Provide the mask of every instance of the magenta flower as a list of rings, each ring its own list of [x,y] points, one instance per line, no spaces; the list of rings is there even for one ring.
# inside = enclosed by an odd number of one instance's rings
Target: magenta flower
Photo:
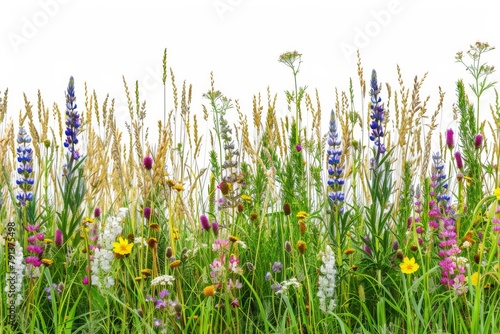
[[[82,283],[86,285],[90,284],[89,283],[89,278],[88,276],[84,276],[83,280],[82,278]]]
[[[483,135],[481,134],[477,134],[474,139],[474,144],[475,148],[479,149],[482,145],[483,141]]]
[[[152,168],[153,160],[151,156],[146,156],[143,161],[143,163],[144,167],[148,170],[151,170]]]
[[[297,147],[295,147],[297,151],[297,152],[301,152],[302,148],[303,147],[299,144],[297,145],[295,146]]]
[[[143,210],[144,218],[146,218],[148,220],[150,219],[151,213],[151,208],[149,207],[145,207]]]
[[[463,169],[464,165],[463,166],[463,161],[461,155],[461,154],[458,150],[454,155],[456,163],[457,168],[461,170]]]
[[[448,129],[445,134],[446,136],[446,144],[449,149],[453,149],[455,145],[454,142],[454,133],[452,129]]]
[[[56,230],[55,239],[55,243],[57,247],[61,247],[63,243],[63,235],[61,230],[59,229]]]
[[[206,215],[201,215],[200,218],[201,225],[203,229],[207,231],[210,230],[211,226],[209,221]]]
[[[94,210],[94,217],[96,218],[100,217],[101,213],[101,211],[99,207],[96,207]]]

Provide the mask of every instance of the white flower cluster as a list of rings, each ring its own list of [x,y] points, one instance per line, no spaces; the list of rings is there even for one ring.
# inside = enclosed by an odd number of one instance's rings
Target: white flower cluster
[[[24,275],[25,266],[24,262],[23,249],[17,240],[15,243],[15,251],[13,255],[13,258],[9,258],[9,265],[14,266],[10,269],[10,273],[7,273],[5,291],[8,297],[12,293],[16,293],[15,305],[18,306],[22,303],[23,299],[23,295],[21,292],[22,287],[22,283]],[[11,289],[14,288],[14,290]]]
[[[291,278],[290,280],[284,281],[283,282],[279,284],[279,288],[276,289],[276,295],[282,294],[287,295],[288,293],[288,288],[291,286],[297,289],[301,287],[301,285],[297,279],[295,278]]]
[[[335,257],[333,251],[328,244],[324,253],[320,253],[322,260],[323,264],[320,268],[321,275],[319,276],[318,285],[318,290],[317,295],[319,299],[319,308],[324,312],[328,314],[333,314],[333,311],[336,306],[335,293],[335,276],[337,272],[335,268]]]
[[[153,286],[160,285],[172,285],[175,280],[176,279],[172,276],[168,275],[162,275],[164,276],[159,276],[155,278],[151,281],[151,285]]]
[[[101,292],[112,287],[115,283],[113,276],[111,274],[111,264],[114,258],[113,248],[113,244],[122,231],[122,221],[126,216],[128,209],[124,208],[120,208],[117,217],[108,217],[105,222],[104,226],[100,232],[98,240],[99,247],[94,250],[93,260],[91,266],[91,277],[92,285],[96,285]]]

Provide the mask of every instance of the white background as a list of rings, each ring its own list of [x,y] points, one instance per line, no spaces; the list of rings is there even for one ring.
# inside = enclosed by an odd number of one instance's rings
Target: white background
[[[101,102],[107,93],[117,100],[117,114],[127,115],[122,78],[122,74],[131,85],[138,80],[147,103],[148,118],[153,130],[163,114],[163,96],[161,63],[164,47],[168,53],[168,67],[173,69],[179,89],[184,81],[193,84],[193,112],[201,113],[201,95],[210,89],[210,71],[214,72],[217,88],[230,98],[240,100],[244,112],[250,115],[252,96],[260,91],[265,96],[267,86],[279,94],[281,108],[277,113],[286,114],[283,91],[293,89],[293,80],[290,70],[276,60],[282,52],[296,50],[303,54],[298,85],[307,85],[309,94],[319,89],[325,121],[334,105],[334,89],[347,90],[350,77],[357,84],[355,49],[360,49],[367,80],[373,68],[377,70],[380,83],[388,82],[397,89],[396,65],[400,64],[407,86],[411,87],[413,77],[429,72],[423,91],[432,96],[429,106],[432,111],[437,102],[438,85],[446,91],[445,114],[450,113],[455,99],[455,81],[460,78],[472,82],[463,65],[454,62],[456,51],[467,51],[470,44],[481,41],[500,47],[500,24],[497,1],[375,0],[364,1],[232,0],[182,0],[107,1],[47,0],[26,1],[0,0],[0,90],[9,89],[9,116],[15,120],[23,106],[23,91],[36,106],[37,89],[41,90],[47,106],[57,102],[64,111],[64,91],[70,76],[74,75],[79,111],[83,110],[83,83],[87,82],[89,89],[95,89]],[[484,58],[491,64],[500,66],[500,50],[494,50]],[[171,93],[168,92],[168,109],[172,108]],[[450,126],[446,121],[442,128]]]

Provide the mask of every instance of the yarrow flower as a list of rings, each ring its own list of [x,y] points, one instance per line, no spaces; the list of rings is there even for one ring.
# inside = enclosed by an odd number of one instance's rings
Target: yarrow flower
[[[172,276],[168,275],[162,275],[164,276],[159,276],[155,278],[151,281],[151,285],[153,286],[160,285],[172,285],[175,280],[176,279]]]
[[[370,91],[371,99],[370,107],[372,111],[370,117],[372,120],[370,124],[371,133],[370,136],[370,140],[374,142],[376,151],[375,154],[375,158],[371,161],[374,169],[378,168],[378,165],[381,155],[386,152],[386,148],[382,140],[384,136],[384,130],[383,125],[384,119],[384,107],[381,103],[382,99],[379,95],[381,88],[377,81],[377,73],[373,69],[370,83],[371,89]]]
[[[328,158],[328,196],[334,207],[338,207],[340,213],[343,213],[343,209],[342,204],[345,197],[344,192],[342,192],[342,187],[344,184],[344,180],[342,177],[343,170],[340,164],[341,154],[342,156],[341,143],[339,136],[334,112],[332,109],[331,113],[328,137],[328,148],[327,152]]]
[[[325,252],[320,254],[323,263],[320,268],[320,274],[318,281],[318,290],[317,294],[319,301],[319,307],[324,313],[329,314],[333,314],[333,311],[336,306],[335,293],[335,277],[337,272],[335,268],[335,258],[334,253],[329,245],[326,245]]]
[[[16,184],[18,185],[20,190],[16,196],[18,201],[21,206],[26,206],[28,202],[33,200],[33,195],[32,190],[34,183],[33,174],[32,159],[33,151],[30,145],[32,139],[27,133],[25,129],[21,126],[18,133],[17,142],[19,145],[17,149],[17,160],[19,164],[17,171],[20,176],[20,178],[16,180]]]

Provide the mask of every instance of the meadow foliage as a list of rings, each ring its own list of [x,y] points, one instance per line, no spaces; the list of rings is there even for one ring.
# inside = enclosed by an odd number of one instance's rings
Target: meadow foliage
[[[240,104],[217,90],[213,74],[199,114],[192,112],[192,86],[178,85],[171,69],[167,72],[167,53],[163,58],[163,85],[172,90],[172,110],[165,110],[155,130],[148,127],[148,114],[135,83],[135,90],[123,79],[128,102],[128,119],[117,119],[113,99],[108,96],[101,102],[80,78],[69,78],[65,99],[48,108],[39,91],[35,104],[24,94],[24,109],[17,116],[8,109],[8,89],[1,95],[0,106],[0,235],[0,264],[7,272],[1,275],[0,333],[487,333],[500,333],[499,303],[500,185],[500,102],[491,75],[496,70],[484,61],[495,48],[479,41],[457,55],[456,62],[465,65],[464,78],[456,82],[456,104],[443,106],[444,92],[438,90],[434,107],[429,106],[430,97],[420,97],[426,75],[407,86],[399,67],[396,88],[384,82],[384,73],[371,72],[367,81],[358,51],[357,84],[350,80],[347,91],[335,90],[334,105],[323,109],[317,92],[300,85],[301,54],[296,51],[283,53],[278,60],[293,74],[293,88],[282,95],[268,91],[254,95],[251,115],[245,114]],[[453,122],[441,134],[437,129],[441,113],[453,113]],[[277,101],[284,98],[289,112],[283,117],[277,117]],[[484,92],[493,93],[495,101],[484,103]],[[158,140],[149,142],[150,132],[156,131]]]

